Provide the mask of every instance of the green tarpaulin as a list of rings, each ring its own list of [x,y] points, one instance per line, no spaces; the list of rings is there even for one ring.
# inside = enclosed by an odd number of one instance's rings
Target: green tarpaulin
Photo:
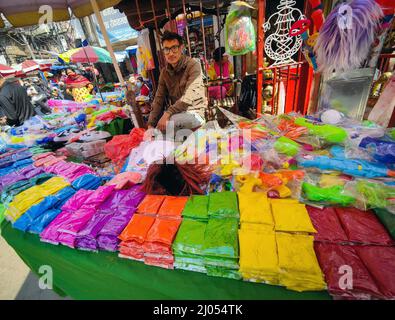
[[[13,229],[9,222],[4,221],[1,226],[2,236],[32,270],[37,274],[40,266],[45,265],[51,266],[53,270],[54,291],[61,292],[75,299],[331,299],[327,292],[309,292],[299,293],[280,287],[209,276],[195,272],[180,270],[169,270],[145,265],[140,262],[119,258],[116,253],[103,252],[97,253],[82,251],[40,242],[39,237]]]

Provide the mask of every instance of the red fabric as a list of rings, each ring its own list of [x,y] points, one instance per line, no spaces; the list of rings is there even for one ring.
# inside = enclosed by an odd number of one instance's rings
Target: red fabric
[[[150,91],[148,86],[145,84],[143,84],[140,90],[140,95],[145,96],[149,96]]]
[[[348,238],[344,231],[334,208],[329,207],[322,210],[311,206],[306,206],[309,215],[314,227],[318,232],[314,235],[315,241],[320,241],[334,243],[346,243],[348,240]]]
[[[33,60],[25,60],[21,65],[23,73],[24,72],[30,72],[34,70],[38,70],[40,69],[40,65],[36,62]]]
[[[162,205],[159,210],[158,215],[159,216],[177,217],[181,217],[182,212],[188,200],[188,197],[184,197],[166,196],[166,197]]]
[[[390,15],[395,13],[395,2],[392,0],[376,0],[376,1],[382,8],[385,15]]]
[[[90,82],[88,79],[81,75],[75,74],[77,73],[73,73],[68,75],[65,81],[66,86],[69,88],[81,88],[86,86],[90,84]]]
[[[395,244],[385,228],[374,214],[368,211],[369,212],[362,211],[355,208],[336,208],[337,215],[349,240],[349,241],[362,244],[391,245]]]
[[[4,76],[8,76],[15,75],[17,71],[14,69],[8,66],[1,64],[0,65],[0,75]]]
[[[351,298],[368,299],[372,296],[378,298],[383,297],[373,278],[370,274],[354,249],[353,246],[345,246],[334,244],[316,242],[314,246],[318,261],[323,272],[327,283],[329,293],[335,296],[339,296],[343,298]],[[347,266],[351,267],[352,273],[352,289],[342,289],[339,284],[346,272],[339,272],[342,266]]]
[[[99,121],[103,121],[107,122],[117,118],[120,118],[127,119],[128,117],[122,109],[118,109],[108,112],[107,112],[96,117],[98,118],[95,118]]]
[[[395,297],[395,247],[369,246],[356,246],[355,250],[375,280],[382,293],[388,298],[394,299]]]

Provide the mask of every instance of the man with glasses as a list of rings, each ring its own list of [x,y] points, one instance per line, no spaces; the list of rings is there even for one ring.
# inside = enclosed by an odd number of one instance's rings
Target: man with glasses
[[[196,129],[204,123],[204,113],[207,103],[201,67],[199,62],[183,54],[184,45],[182,37],[176,33],[165,31],[161,40],[164,54],[167,65],[161,72],[159,79],[158,85],[148,122],[148,129],[156,128],[164,132],[170,121],[174,124],[175,131],[182,129]],[[169,106],[165,110],[165,100],[167,99]]]

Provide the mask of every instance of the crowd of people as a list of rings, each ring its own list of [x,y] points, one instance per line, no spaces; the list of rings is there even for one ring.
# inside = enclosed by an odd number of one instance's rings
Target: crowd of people
[[[161,72],[154,97],[153,92],[153,86],[150,79],[145,79],[140,75],[132,75],[129,79],[129,83],[138,103],[142,106],[148,106],[147,123],[148,127],[165,131],[168,121],[173,120],[176,129],[194,129],[200,127],[204,122],[204,111],[207,106],[207,96],[203,79],[202,68],[198,62],[184,54],[183,40],[178,34],[166,31],[161,40],[167,65]],[[86,102],[93,98],[99,90],[99,84],[102,77],[97,69],[92,66],[66,66],[50,72],[41,73],[41,77],[37,76],[23,79],[11,78],[2,78],[0,84],[0,108],[1,124],[19,125],[34,115],[46,114],[51,111],[46,106],[47,99],[72,100],[78,102]],[[233,66],[225,52],[225,48],[219,47],[213,53],[213,60],[207,64],[207,72],[210,83],[208,94],[208,99],[221,99],[233,95],[234,87],[230,80],[233,76]]]

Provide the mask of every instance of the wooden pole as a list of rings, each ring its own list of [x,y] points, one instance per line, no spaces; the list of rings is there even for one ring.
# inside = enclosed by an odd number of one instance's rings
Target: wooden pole
[[[117,61],[110,41],[107,32],[105,28],[104,23],[97,4],[96,0],[90,0],[92,7],[98,22],[100,28],[108,50],[112,59],[113,64],[117,75],[119,80],[122,87],[125,91],[125,97],[127,93],[127,91],[126,84],[124,80],[120,69]],[[133,111],[133,113],[131,117],[134,127],[138,128],[140,127],[135,115]]]
[[[112,59],[113,64],[117,75],[122,87],[125,87],[125,82],[123,78],[122,74],[117,61],[110,41],[106,30],[104,24],[102,17],[100,13],[98,5],[96,0],[90,0],[92,7],[98,22],[100,28],[108,50]]]

